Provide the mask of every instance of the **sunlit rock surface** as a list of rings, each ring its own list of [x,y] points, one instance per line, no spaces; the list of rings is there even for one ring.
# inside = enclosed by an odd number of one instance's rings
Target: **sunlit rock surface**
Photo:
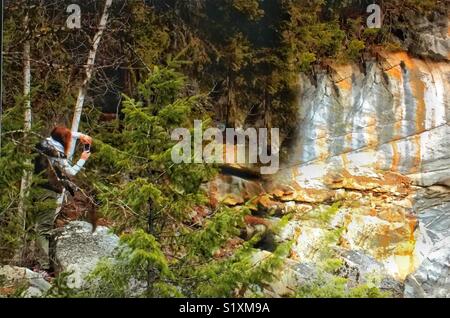
[[[428,253],[427,257],[420,266],[415,273],[411,274],[407,279],[405,283],[405,297],[412,298],[416,297],[423,298],[425,297],[430,298],[450,298],[450,237],[447,238],[434,245],[433,249]]]
[[[413,58],[404,52],[392,53],[381,52],[377,57],[369,61],[363,70],[354,65],[337,66],[330,65],[331,74],[323,72],[315,84],[302,75],[299,102],[301,110],[296,142],[288,163],[275,178],[280,183],[290,183],[294,188],[341,189],[363,192],[365,209],[376,207],[374,211],[350,211],[351,220],[347,225],[343,238],[349,249],[362,249],[384,263],[387,269],[397,278],[402,279],[415,270],[439,240],[448,236],[448,229],[445,225],[450,211],[447,194],[442,194],[431,203],[422,187],[437,185],[448,187],[450,176],[450,66],[448,62]],[[375,193],[384,193],[382,200]]]
[[[298,183],[305,186],[320,187],[322,178],[331,170],[335,171],[341,168],[345,168],[355,175],[371,176],[375,170],[384,170],[393,171],[412,176],[414,181],[420,185],[429,185],[442,182],[449,178],[450,168],[450,129],[448,123],[450,116],[450,65],[446,62],[437,62],[412,58],[404,52],[397,53],[382,53],[368,62],[364,71],[355,65],[338,66],[330,64],[331,74],[324,72],[318,76],[317,83],[313,83],[302,74],[299,100],[300,118],[295,146],[290,155],[289,162],[285,168]]]
[[[295,241],[288,260],[297,264],[317,264],[322,257],[321,248],[325,243],[335,250],[357,253],[361,257],[354,257],[352,266],[362,269],[370,258],[380,275],[401,282],[407,278],[406,297],[449,296],[448,281],[442,281],[448,270],[448,250],[441,245],[450,235],[450,65],[444,55],[437,60],[413,58],[406,52],[389,53],[381,51],[365,61],[365,66],[332,64],[318,73],[315,80],[301,74],[299,81],[299,116],[298,129],[288,150],[289,158],[282,164],[278,173],[258,182],[247,180],[234,176],[222,176],[209,185],[211,200],[237,207],[245,203],[256,213],[279,217],[289,214],[292,219],[276,238],[276,242]],[[438,39],[424,56],[442,55],[448,48]],[[387,284],[394,296],[402,296],[401,286],[391,282]]]

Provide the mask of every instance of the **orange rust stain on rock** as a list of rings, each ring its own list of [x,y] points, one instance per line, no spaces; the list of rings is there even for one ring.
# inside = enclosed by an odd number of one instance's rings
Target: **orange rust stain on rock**
[[[420,79],[419,74],[419,70],[415,67],[411,77],[411,85],[416,102],[416,132],[419,133],[424,131],[425,129],[426,107],[424,98],[425,94],[425,86],[424,82]]]
[[[420,73],[420,69],[417,64],[421,62],[415,63],[412,59],[406,56],[401,58],[405,63],[409,69],[411,75],[410,79],[410,83],[416,104],[415,122],[416,134],[418,134],[425,131],[426,110],[425,97],[425,93],[426,87],[424,82],[422,81]],[[420,171],[421,163],[421,144],[420,135],[415,135],[412,140],[415,146],[415,152],[413,155],[413,165],[411,168],[411,173],[415,173]]]
[[[376,193],[384,193],[393,192],[401,196],[407,195],[411,192],[410,189],[411,180],[409,178],[398,173],[388,171],[378,177],[359,176],[351,175],[348,171],[344,170],[338,175],[332,176],[326,182],[331,189],[341,189],[365,191],[372,191]]]
[[[380,248],[380,253],[379,257],[385,256],[382,254],[388,254],[389,252],[389,248],[391,245],[392,240],[391,233],[390,229],[386,226],[381,228],[381,232],[375,237],[378,239],[378,245]]]
[[[318,137],[316,140],[316,148],[319,153],[318,160],[322,161],[326,160],[329,156],[328,147],[328,140],[329,136],[327,131],[323,129],[322,129],[318,131]]]
[[[346,169],[347,169],[349,162],[347,154],[342,154],[341,156],[343,164],[343,168]]]
[[[388,54],[388,59],[391,59],[390,63],[394,65],[399,64],[403,62],[408,69],[411,75],[410,78],[410,85],[414,95],[416,103],[416,115],[415,120],[417,133],[425,131],[426,106],[424,98],[425,94],[425,85],[421,78],[420,74],[420,70],[417,64],[418,62],[413,59],[405,52],[397,52]],[[402,75],[400,66],[396,66],[387,71],[387,75],[388,74],[398,80],[402,80]],[[395,130],[398,131],[401,126],[401,122],[395,124]],[[403,115],[399,117],[403,120]]]
[[[394,125],[394,132],[393,139],[400,139],[402,137],[401,134],[402,126],[402,122],[401,120],[397,120]]]
[[[292,249],[289,253],[290,253],[289,258],[295,260],[299,260],[299,257],[297,253]]]
[[[421,169],[422,160],[421,147],[421,136],[419,135],[415,135],[412,140],[415,146],[415,152],[413,160],[413,165],[411,168],[411,173],[416,173],[420,171]]]
[[[377,215],[380,219],[385,220],[392,223],[397,222],[403,222],[405,217],[405,211],[403,208],[397,207],[394,205],[386,205],[381,208],[380,211],[377,211]]]
[[[396,185],[404,187],[408,189],[410,188],[411,183],[411,179],[408,177],[404,175],[397,173],[388,171],[383,175],[384,181],[384,183],[390,185]]]
[[[399,66],[396,66],[386,71],[387,74],[397,80],[401,80],[402,79],[402,75],[401,70]]]
[[[399,52],[391,53],[390,52],[389,57],[394,59],[394,63],[399,65],[402,60],[404,64],[405,64],[407,68],[411,69],[414,68],[414,63],[415,65],[413,58],[411,58],[407,52],[403,51],[397,51]]]
[[[378,145],[378,135],[376,127],[377,122],[376,118],[372,117],[368,119],[368,125],[366,129],[368,136],[368,147],[371,149],[373,149],[377,147]]]
[[[296,189],[295,196],[294,200],[298,202],[315,203],[321,203],[330,199],[334,196],[335,192],[331,190],[327,190],[310,188],[304,188],[300,189]]]
[[[398,146],[396,142],[392,142],[391,144],[393,153],[392,156],[392,161],[391,170],[394,171],[398,171],[400,161],[401,157],[399,152],[398,150]]]
[[[425,103],[424,99],[425,91],[425,85],[421,78],[420,74],[420,70],[417,64],[418,62],[412,58],[405,52],[398,52],[393,54],[394,58],[400,62],[403,62],[408,69],[411,75],[410,78],[410,83],[416,102],[416,126],[417,132],[422,132],[425,127]]]
[[[339,88],[340,89],[348,91],[352,90],[352,83],[351,79],[346,79],[337,83],[337,85]]]
[[[415,235],[414,235],[418,222],[417,217],[410,215],[411,216],[407,216],[407,218],[409,225],[410,231],[410,235],[409,239],[411,242],[415,242]]]
[[[346,151],[350,151],[352,150],[352,146],[350,145],[352,145],[353,135],[351,133],[347,133],[349,134],[346,134],[344,138],[345,142],[345,146],[344,150]]]

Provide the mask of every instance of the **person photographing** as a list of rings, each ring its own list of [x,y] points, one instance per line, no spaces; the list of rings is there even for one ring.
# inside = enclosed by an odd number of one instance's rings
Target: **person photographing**
[[[91,155],[90,148],[92,144],[92,138],[86,134],[75,132],[71,132],[68,128],[61,126],[57,126],[51,131],[50,136],[38,144],[37,147],[39,154],[35,162],[35,173],[39,174],[45,171],[47,175],[48,183],[44,187],[58,193],[62,193],[64,187],[74,196],[75,188],[68,178],[75,176],[82,168]],[[69,160],[69,153],[73,142],[77,143],[77,139],[85,146],[79,160],[73,166]]]
[[[62,126],[56,126],[51,132],[49,137],[44,139],[35,146],[36,154],[34,161],[34,173],[41,176],[45,181],[38,186],[44,189],[40,195],[38,201],[55,200],[65,190],[74,197],[76,193],[80,188],[76,184],[72,182],[71,178],[80,172],[83,167],[90,156],[90,147],[92,144],[92,138],[86,134],[74,132],[67,128]],[[41,237],[38,237],[36,244],[41,264],[45,267],[57,268],[53,261],[55,241],[51,233],[55,225],[55,216],[49,213],[47,219],[40,225]],[[78,141],[84,146],[83,151],[78,161],[74,165],[69,160],[72,144]],[[93,229],[95,229],[95,211],[90,214]]]

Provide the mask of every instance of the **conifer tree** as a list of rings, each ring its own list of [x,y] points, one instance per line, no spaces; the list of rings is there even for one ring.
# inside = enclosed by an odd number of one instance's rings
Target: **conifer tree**
[[[125,231],[130,233],[122,236],[122,246],[115,260],[102,262],[91,275],[91,285],[79,293],[90,296],[111,296],[122,297],[136,293],[141,296],[153,297],[170,296],[233,296],[237,290],[257,292],[258,282],[271,280],[270,270],[280,265],[281,256],[286,254],[286,248],[280,247],[280,251],[260,264],[252,262],[255,244],[258,238],[241,246],[233,257],[226,259],[215,259],[216,252],[225,247],[229,240],[238,237],[244,225],[243,217],[249,213],[247,208],[233,209],[220,206],[215,209],[209,205],[202,185],[215,175],[216,169],[212,166],[197,164],[172,164],[171,151],[175,143],[170,137],[172,129],[180,127],[192,127],[194,118],[203,118],[207,123],[208,119],[204,111],[206,96],[199,95],[189,96],[186,89],[185,78],[173,68],[178,63],[169,61],[169,67],[154,67],[148,78],[139,85],[139,93],[133,98],[124,95],[123,111],[124,115],[122,130],[101,133],[102,141],[94,156],[96,165],[103,167],[101,171],[97,170],[94,184],[102,209],[102,215],[114,220],[117,231]],[[192,213],[199,209],[210,211],[202,227],[192,222]]]

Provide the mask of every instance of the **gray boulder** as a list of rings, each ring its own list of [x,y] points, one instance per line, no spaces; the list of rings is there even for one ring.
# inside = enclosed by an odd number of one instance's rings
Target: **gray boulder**
[[[404,295],[408,298],[450,298],[450,237],[449,237],[436,244],[432,250],[416,271],[416,272],[408,276],[405,282],[405,290]]]
[[[7,265],[0,267],[0,287],[5,289],[9,289],[12,291],[20,289],[24,289],[20,296],[28,298],[35,297],[40,297],[48,291],[51,287],[50,283],[45,280],[43,275],[39,273],[30,270],[26,268]]]
[[[100,259],[112,257],[119,243],[119,237],[111,232],[108,228],[99,225],[93,233],[91,223],[79,221],[75,221],[66,225],[65,227],[58,230],[55,236],[56,241],[55,256],[55,261],[59,271],[73,272],[68,277],[67,285],[71,288],[81,288],[85,282],[85,278],[95,267]]]
[[[450,188],[443,186],[431,186],[431,187],[420,189],[417,193],[414,207],[419,223],[416,235],[415,257],[420,265],[415,272],[408,276],[405,282],[405,287],[404,296],[409,298],[450,297]]]

